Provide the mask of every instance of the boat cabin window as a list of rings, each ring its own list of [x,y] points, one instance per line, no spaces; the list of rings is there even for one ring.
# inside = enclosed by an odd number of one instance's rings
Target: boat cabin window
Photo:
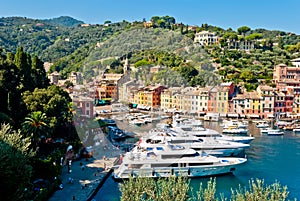
[[[151,164],[152,169],[153,168],[160,167],[178,167],[178,164],[176,163],[171,163],[173,164],[167,163],[161,163],[159,164]]]
[[[201,166],[208,165],[212,165],[214,164],[210,162],[208,163],[189,163],[190,168],[192,166]]]
[[[165,155],[161,155],[161,159],[176,159],[186,157],[195,157],[196,154],[183,154],[179,156],[180,155],[176,155],[168,154],[170,155],[167,154],[163,154]]]
[[[128,164],[128,168],[131,168],[136,169],[134,168],[138,169],[142,167],[144,165],[142,164]]]
[[[181,150],[185,149],[185,147],[180,145],[170,145],[170,148],[173,150]]]
[[[174,143],[185,143],[189,141],[186,139],[172,139],[171,142]]]
[[[162,147],[156,147],[156,150],[163,151],[165,149]]]
[[[181,129],[184,131],[192,131],[192,128],[188,127],[182,127]]]
[[[147,139],[146,142],[147,143],[155,144],[162,143],[162,141],[161,140],[157,140]]]

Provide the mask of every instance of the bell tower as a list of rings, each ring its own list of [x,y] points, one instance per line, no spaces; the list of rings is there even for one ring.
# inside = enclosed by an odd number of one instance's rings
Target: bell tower
[[[127,57],[126,57],[124,65],[123,70],[124,75],[129,73],[130,69],[130,67],[129,62]]]

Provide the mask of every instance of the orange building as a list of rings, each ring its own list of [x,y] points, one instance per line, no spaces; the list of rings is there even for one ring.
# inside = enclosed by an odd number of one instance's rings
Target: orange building
[[[108,98],[117,99],[117,85],[115,83],[111,82],[102,82],[97,86],[96,91],[96,98],[99,99],[103,99]]]

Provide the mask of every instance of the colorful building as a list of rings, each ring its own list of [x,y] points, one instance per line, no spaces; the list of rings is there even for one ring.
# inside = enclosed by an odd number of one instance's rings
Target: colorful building
[[[262,105],[261,112],[261,117],[264,118],[274,118],[274,109],[273,111],[275,99],[274,93],[275,89],[269,86],[265,85],[260,85],[259,87],[258,85],[257,91],[258,95],[262,98],[262,102],[261,107]]]
[[[152,85],[149,86],[140,88],[134,93],[134,103],[140,105],[152,108],[156,108],[160,107],[161,103],[161,92],[168,87],[158,85],[154,86],[150,86]]]
[[[284,89],[288,86],[296,86],[296,87],[300,86],[300,69],[297,61],[294,61],[293,63],[298,66],[290,67],[284,64],[280,64],[275,66],[274,68],[273,75],[273,79],[276,85],[276,88],[280,89]]]

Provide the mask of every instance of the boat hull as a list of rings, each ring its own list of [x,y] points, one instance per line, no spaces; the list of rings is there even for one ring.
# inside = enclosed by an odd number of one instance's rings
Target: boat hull
[[[235,159],[239,161],[238,163],[234,163],[227,160],[227,158],[222,159],[223,162],[224,160],[224,164],[216,165],[195,166],[189,167],[163,167],[136,169],[127,169],[121,168],[120,172],[119,169],[115,170],[113,174],[113,178],[117,180],[122,179],[127,179],[131,177],[146,177],[155,178],[175,176],[199,177],[204,177],[233,173],[236,169],[236,168],[244,164],[247,160],[248,159],[241,158],[237,158]]]

